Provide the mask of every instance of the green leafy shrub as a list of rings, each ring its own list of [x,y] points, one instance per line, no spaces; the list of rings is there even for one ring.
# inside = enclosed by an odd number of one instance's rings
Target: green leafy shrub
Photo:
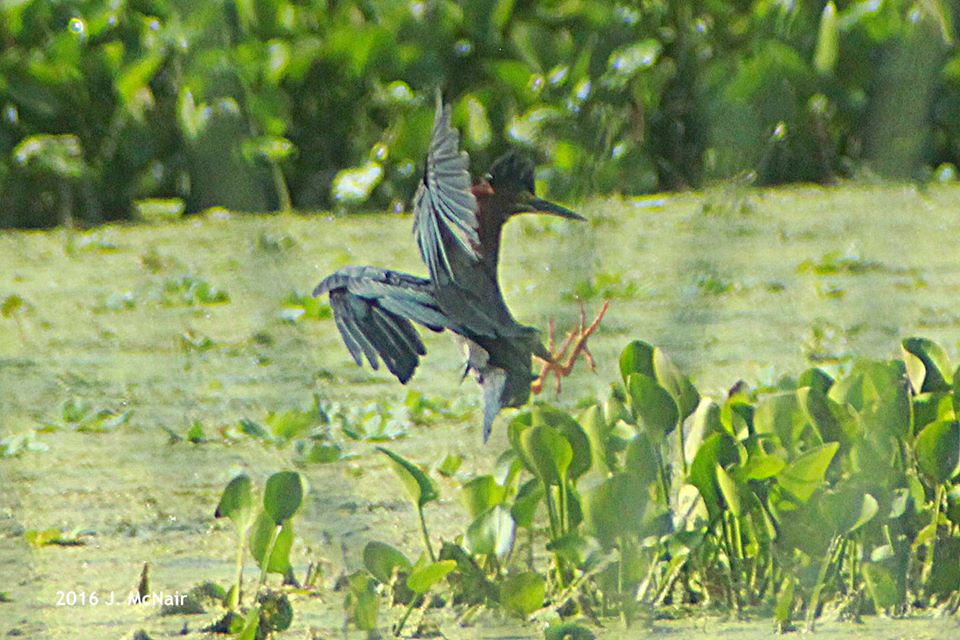
[[[91,0],[7,2],[0,7],[0,226],[41,226],[137,217],[168,219],[216,205],[240,210],[405,205],[417,179],[432,124],[432,93],[437,86],[455,103],[454,119],[479,170],[511,144],[542,155],[539,185],[556,199],[596,192],[633,194],[702,185],[706,179],[735,177],[746,171],[762,184],[789,180],[832,180],[836,175],[859,175],[866,164],[880,174],[902,178],[934,173],[933,168],[958,165],[960,57],[956,51],[953,6],[947,3],[517,3],[509,0],[329,3],[320,0],[207,3],[200,7],[182,0],[105,4]],[[951,171],[936,169],[936,178],[951,180]]]

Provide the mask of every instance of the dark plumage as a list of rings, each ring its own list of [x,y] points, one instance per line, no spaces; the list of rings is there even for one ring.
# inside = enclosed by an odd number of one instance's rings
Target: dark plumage
[[[459,150],[459,133],[450,127],[450,107],[443,108],[438,100],[436,117],[423,178],[414,198],[414,233],[423,260],[426,265],[440,305],[450,317],[472,329],[475,334],[493,337],[511,333],[519,327],[506,308],[497,282],[496,265],[501,223],[493,213],[483,211],[479,206],[477,194],[483,191],[483,184],[471,188],[468,155]],[[490,232],[494,226],[498,245],[491,253],[491,247],[481,244],[481,230]],[[487,255],[492,255],[493,269],[479,268]]]
[[[342,338],[356,363],[361,366],[364,355],[374,370],[379,368],[378,357],[383,360],[389,370],[404,384],[409,380],[426,349],[411,321],[438,332],[452,327],[437,305],[431,281],[402,273],[366,266],[348,266],[327,277],[314,289],[313,296],[318,296],[328,292],[335,321]]]
[[[414,199],[414,234],[430,279],[372,267],[346,267],[325,278],[314,291],[315,296],[328,293],[333,314],[343,340],[358,366],[364,356],[375,370],[380,359],[403,384],[409,380],[426,350],[413,324],[435,331],[450,330],[466,349],[467,369],[482,387],[484,398],[483,441],[487,440],[496,414],[505,406],[523,406],[530,396],[532,354],[548,360],[552,357],[543,344],[536,329],[518,323],[507,308],[497,278],[501,226],[513,215],[525,212],[541,212],[582,220],[576,213],[535,197],[533,190],[533,164],[511,151],[496,161],[483,181],[471,187],[468,155],[459,149],[459,133],[450,126],[450,107],[443,107],[438,95],[436,117],[423,177]]]

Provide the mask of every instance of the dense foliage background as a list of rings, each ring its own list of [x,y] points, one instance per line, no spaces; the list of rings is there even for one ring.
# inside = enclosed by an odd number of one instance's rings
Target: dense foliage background
[[[539,187],[557,199],[611,191],[632,194],[694,186],[743,173],[761,183],[831,180],[839,176],[951,177],[960,152],[960,56],[954,43],[956,0],[801,2],[791,0],[644,2],[485,0],[230,0],[206,3],[166,0],[11,0],[0,5],[0,226],[44,226],[72,220],[87,222],[195,211],[215,205],[248,210],[403,205],[410,194],[429,135],[436,86],[456,105],[455,119],[479,170],[510,144],[526,147],[544,161]]]

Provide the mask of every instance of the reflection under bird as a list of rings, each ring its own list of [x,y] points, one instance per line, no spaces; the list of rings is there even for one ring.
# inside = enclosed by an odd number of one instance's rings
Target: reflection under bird
[[[364,356],[375,370],[380,358],[401,383],[409,381],[426,349],[413,323],[435,331],[451,331],[464,348],[467,360],[465,374],[471,373],[482,388],[484,400],[483,437],[487,441],[495,417],[503,407],[517,407],[527,403],[532,389],[539,392],[548,374],[553,373],[557,381],[569,374],[577,357],[583,353],[593,365],[586,343],[606,311],[606,304],[592,324],[586,328],[582,312],[579,329],[570,333],[558,353],[550,353],[535,328],[518,323],[507,308],[497,278],[501,228],[511,216],[522,213],[546,213],[573,220],[585,220],[575,212],[537,197],[534,192],[533,164],[512,151],[497,159],[482,180],[472,185],[467,152],[459,150],[459,134],[451,125],[450,106],[443,106],[438,94],[435,122],[423,177],[414,199],[414,233],[429,279],[377,267],[359,266],[345,267],[325,278],[313,292],[314,297],[328,293],[336,325],[351,355],[359,366]],[[530,372],[533,356],[545,363],[539,379]]]

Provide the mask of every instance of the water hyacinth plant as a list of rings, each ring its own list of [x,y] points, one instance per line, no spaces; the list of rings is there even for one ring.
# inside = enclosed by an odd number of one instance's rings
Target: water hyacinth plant
[[[953,370],[943,349],[927,339],[904,339],[900,360],[858,360],[834,377],[818,367],[754,391],[739,383],[722,399],[705,398],[662,350],[640,341],[629,343],[619,358],[622,380],[612,386],[609,397],[572,414],[539,402],[517,413],[508,425],[509,446],[490,473],[460,479],[459,497],[467,517],[456,539],[441,541],[436,555],[422,507],[438,497],[437,485],[421,467],[391,451],[381,449],[418,510],[424,553],[416,564],[386,542],[369,541],[364,553],[365,571],[351,578],[351,622],[374,624],[381,602],[405,606],[394,631],[399,634],[414,608],[454,604],[464,624],[478,607],[491,607],[520,618],[562,619],[552,632],[590,633],[586,624],[615,616],[628,626],[654,608],[675,604],[718,604],[731,610],[765,612],[785,631],[801,619],[809,630],[827,606],[848,616],[936,607],[955,612],[960,601],[960,514],[957,483],[960,455],[960,371]],[[425,600],[428,589],[443,595]]]
[[[277,594],[263,591],[268,573],[290,574],[290,552],[293,541],[293,517],[300,508],[306,487],[299,473],[292,471],[274,473],[268,478],[263,493],[262,509],[255,511],[252,480],[246,474],[238,475],[227,484],[215,512],[216,517],[227,517],[233,522],[237,535],[235,580],[228,593],[226,605],[227,613],[217,626],[220,630],[236,633],[239,640],[251,640],[289,627],[292,621],[293,611],[286,594]],[[244,550],[248,548],[260,568],[259,578],[248,607],[241,610],[243,581],[242,576]]]

